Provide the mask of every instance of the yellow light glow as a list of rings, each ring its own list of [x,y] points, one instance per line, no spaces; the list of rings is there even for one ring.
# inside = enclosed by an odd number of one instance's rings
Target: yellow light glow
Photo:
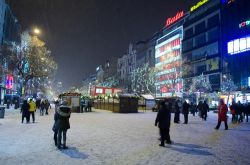
[[[35,28],[34,31],[34,33],[38,35],[39,34],[42,32],[37,28]]]

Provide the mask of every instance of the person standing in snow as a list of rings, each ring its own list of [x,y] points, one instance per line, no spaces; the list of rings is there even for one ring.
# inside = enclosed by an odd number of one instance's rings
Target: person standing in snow
[[[178,102],[179,104],[179,100],[178,99],[175,103],[175,112],[174,119],[174,123],[177,123],[177,125],[180,121],[180,108]]]
[[[188,101],[184,101],[183,106],[183,110],[184,120],[184,124],[188,124],[188,120],[189,110],[190,105],[186,102]]]
[[[160,108],[157,115],[155,122],[155,126],[158,126],[160,130],[160,134],[161,138],[160,137],[161,143],[162,144],[158,145],[164,147],[165,146],[164,142],[166,141],[167,144],[171,144],[172,143],[170,139],[170,135],[169,133],[170,129],[171,115],[169,107],[166,106],[165,101],[161,101],[160,104]]]
[[[29,113],[29,109],[30,107],[28,103],[27,104],[27,100],[24,100],[22,105],[20,113],[22,113],[22,124],[24,120],[25,117],[26,119],[26,123],[29,123],[30,114]]]
[[[34,124],[35,122],[35,115],[36,107],[36,103],[32,100],[34,99],[30,99],[29,106],[30,106],[29,111],[31,116],[32,114],[32,118]]]
[[[66,105],[68,105],[67,101],[62,101],[62,102],[58,108],[56,109],[56,113],[54,118],[55,122],[55,127],[53,129],[58,131],[57,138],[57,148],[60,149],[61,149],[62,146],[64,150],[68,148],[66,145],[66,137],[67,131],[70,127],[69,119],[70,117],[71,111],[69,107]],[[63,146],[61,143],[62,137],[63,135]],[[56,136],[54,133],[54,137]]]
[[[206,121],[207,117],[207,113],[209,112],[209,107],[207,103],[206,102],[205,100],[202,105],[202,109],[201,113],[202,119]]]
[[[225,104],[223,99],[220,99],[220,105],[218,107],[218,123],[216,127],[214,128],[217,130],[218,130],[220,126],[222,121],[224,121],[225,125],[225,130],[228,130],[227,117],[228,108],[226,104]]]

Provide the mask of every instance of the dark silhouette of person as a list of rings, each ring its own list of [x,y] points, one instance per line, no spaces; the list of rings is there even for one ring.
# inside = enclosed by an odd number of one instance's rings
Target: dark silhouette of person
[[[218,107],[218,122],[216,127],[214,128],[218,130],[220,126],[222,121],[224,121],[225,125],[225,130],[228,130],[227,120],[227,116],[228,108],[226,104],[225,104],[223,99],[220,99],[220,105]]]
[[[174,123],[179,123],[180,121],[180,108],[178,103],[179,103],[178,99],[175,103],[175,112],[174,119]]]
[[[202,104],[202,106],[201,115],[202,119],[206,121],[207,117],[207,112],[209,112],[209,107],[207,103],[206,102],[205,100]]]
[[[188,124],[188,119],[189,109],[190,105],[186,102],[188,101],[184,101],[183,106],[183,110],[184,120],[184,124]]]
[[[30,107],[27,101],[28,100],[24,100],[22,106],[21,105],[21,109],[20,113],[22,113],[22,124],[24,120],[24,118],[26,118],[26,123],[29,123],[30,117],[29,109]]]
[[[167,144],[171,144],[172,143],[170,139],[170,135],[169,133],[170,129],[171,115],[169,108],[169,107],[166,106],[165,101],[161,101],[160,103],[160,107],[158,112],[157,115],[155,122],[155,126],[159,125],[158,126],[160,131],[161,140],[161,144],[158,146],[160,146],[164,147],[165,145],[164,144],[165,140]]]

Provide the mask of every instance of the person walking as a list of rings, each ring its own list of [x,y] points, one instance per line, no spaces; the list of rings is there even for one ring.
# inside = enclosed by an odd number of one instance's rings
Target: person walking
[[[177,125],[180,121],[180,108],[178,104],[179,102],[179,101],[178,99],[175,103],[175,112],[174,119],[174,123],[177,123]]]
[[[192,102],[190,104],[190,110],[193,115],[194,117],[195,115],[197,106]]]
[[[232,102],[232,106],[231,104],[229,108],[230,108],[230,110],[232,117],[232,123],[236,123],[237,122],[236,117],[236,110],[235,112],[236,106],[234,99]]]
[[[165,146],[164,142],[166,141],[167,144],[171,144],[172,143],[170,139],[170,135],[169,133],[170,129],[171,115],[169,107],[166,106],[165,101],[161,101],[160,104],[160,108],[157,114],[157,116],[155,122],[155,126],[158,126],[160,131],[160,133],[161,139],[160,137],[161,142],[159,146],[165,147],[163,146]]]
[[[198,115],[201,119],[202,117],[202,101],[199,101],[197,108],[198,110]]]
[[[207,112],[209,112],[209,107],[207,103],[206,102],[205,100],[202,104],[202,108],[201,113],[202,119],[206,121],[207,117]]]
[[[29,109],[30,107],[27,101],[28,100],[24,100],[22,105],[20,113],[22,113],[22,124],[24,120],[25,117],[26,119],[26,123],[29,123],[30,114],[29,113]]]
[[[36,104],[33,99],[30,99],[29,106],[30,106],[29,111],[30,115],[32,115],[32,120],[34,124],[35,122],[35,114],[36,108]]]
[[[70,125],[69,120],[71,112],[71,109],[66,105],[68,104],[67,101],[63,101],[60,106],[60,107],[57,108],[55,116],[55,130],[58,130],[57,139],[57,148],[60,149],[63,147],[63,149],[67,149],[68,147],[66,145],[66,138],[67,130],[70,129]],[[62,137],[63,135],[63,146],[61,143]]]
[[[239,100],[238,103],[236,107],[237,108],[238,116],[238,120],[237,118],[238,122],[238,123],[243,122],[243,114],[242,116],[243,110],[243,106]]]
[[[189,109],[190,105],[188,104],[186,100],[185,100],[183,104],[183,110],[184,120],[184,124],[188,124],[188,119]]]
[[[43,116],[44,114],[45,105],[44,100],[41,100],[40,107],[40,115]]]
[[[225,125],[225,130],[228,130],[227,117],[228,108],[226,104],[225,104],[223,99],[220,99],[220,105],[218,107],[218,122],[216,127],[214,128],[217,130],[219,129],[222,121],[224,121]]]
[[[45,114],[48,115],[48,110],[50,106],[50,104],[48,100],[46,98],[45,103],[45,110],[46,110]]]

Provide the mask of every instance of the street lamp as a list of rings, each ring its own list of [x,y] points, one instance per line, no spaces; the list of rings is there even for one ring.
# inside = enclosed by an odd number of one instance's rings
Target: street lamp
[[[39,35],[41,33],[40,29],[36,28],[35,27],[33,31],[35,35]]]

